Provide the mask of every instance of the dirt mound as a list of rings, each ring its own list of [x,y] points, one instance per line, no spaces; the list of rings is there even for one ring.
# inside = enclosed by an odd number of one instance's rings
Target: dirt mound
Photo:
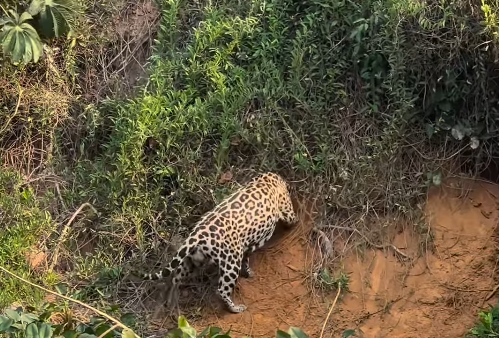
[[[385,242],[394,245],[410,259],[396,255],[392,247],[381,250],[359,245],[342,263],[350,279],[349,290],[341,296],[328,322],[324,337],[340,337],[345,329],[355,329],[358,336],[373,338],[382,337],[461,337],[474,325],[479,311],[490,304],[496,304],[497,298],[493,293],[496,274],[496,261],[495,232],[499,217],[499,187],[491,184],[454,182],[446,182],[446,187],[432,190],[429,195],[426,208],[429,237],[413,233],[414,226],[388,226]],[[245,303],[249,308],[241,314],[229,314],[214,293],[194,314],[189,308],[182,311],[191,316],[191,324],[200,329],[210,325],[232,330],[233,337],[273,337],[277,328],[286,330],[291,326],[301,327],[311,338],[318,337],[335,293],[319,296],[310,289],[311,269],[313,250],[308,244],[307,234],[313,224],[308,218],[302,225],[290,233],[280,232],[267,249],[255,253],[250,260],[256,276],[252,279],[240,278],[238,288],[234,295],[235,303]]]
[[[336,326],[332,336],[337,337],[342,328],[350,328],[354,325],[363,332],[365,337],[462,337],[474,325],[478,313],[487,303],[496,304],[497,298],[488,299],[495,284],[497,254],[494,237],[499,217],[498,206],[499,187],[491,184],[452,181],[444,188],[431,191],[426,206],[427,219],[434,239],[427,243],[418,243],[416,234],[412,234],[408,229],[394,235],[393,243],[413,257],[419,257],[410,264],[402,264],[393,255],[371,250],[362,257],[357,254],[348,258],[344,265],[351,271],[351,292],[345,296],[334,318]]]

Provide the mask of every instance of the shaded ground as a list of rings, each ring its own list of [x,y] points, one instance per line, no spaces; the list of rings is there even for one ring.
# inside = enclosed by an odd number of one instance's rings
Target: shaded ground
[[[328,322],[324,337],[339,337],[345,329],[356,329],[358,336],[373,338],[382,337],[462,337],[474,324],[480,309],[496,303],[497,297],[490,292],[496,284],[496,245],[495,232],[499,217],[499,187],[491,184],[454,182],[447,182],[446,187],[432,190],[428,198],[426,209],[429,236],[427,242],[419,240],[426,237],[412,232],[413,226],[388,226],[383,242],[393,244],[410,258],[396,257],[391,247],[381,251],[360,244],[341,264],[350,279],[349,291],[340,298]],[[202,303],[184,302],[181,312],[191,317],[191,323],[200,329],[212,325],[232,330],[234,336],[268,337],[274,335],[277,328],[287,330],[290,325],[300,327],[311,337],[318,337],[335,294],[334,290],[321,296],[311,289],[311,269],[314,249],[309,246],[308,234],[313,223],[308,216],[305,222],[291,232],[280,232],[269,246],[252,257],[252,265],[255,271],[254,279],[240,279],[234,299],[247,305],[248,310],[240,314],[232,314],[227,312],[214,293],[205,291]],[[155,316],[158,328],[168,326],[164,310],[157,310]],[[342,238],[334,241],[335,249],[342,246]]]

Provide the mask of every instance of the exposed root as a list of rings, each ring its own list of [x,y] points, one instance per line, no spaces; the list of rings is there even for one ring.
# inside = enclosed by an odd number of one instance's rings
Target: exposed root
[[[311,230],[314,232],[318,234],[318,238],[322,241],[322,248],[323,246],[325,253],[326,251],[326,257],[331,257],[333,254],[334,250],[333,246],[331,242],[325,233],[321,230],[315,227]]]
[[[357,229],[348,227],[335,226],[331,225],[328,225],[320,227],[323,228],[330,228],[349,231],[352,231],[358,234],[370,245],[378,249],[382,250],[386,248],[390,248],[397,254],[402,257],[406,260],[410,260],[411,258],[406,254],[396,247],[395,245],[391,244],[375,244],[371,241],[363,234]]]

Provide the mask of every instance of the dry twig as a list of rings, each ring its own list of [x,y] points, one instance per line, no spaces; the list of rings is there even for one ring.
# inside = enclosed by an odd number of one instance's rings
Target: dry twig
[[[336,304],[340,294],[341,290],[341,284],[342,283],[338,284],[338,288],[337,293],[332,305],[331,306],[326,318],[323,324],[322,329],[320,334],[320,338],[322,338],[327,324],[329,319]]]
[[[61,245],[65,240],[69,233],[70,228],[69,228],[72,223],[76,217],[82,210],[85,206],[89,207],[90,208],[97,214],[97,210],[89,203],[83,203],[75,212],[64,227],[54,252],[53,259],[48,271],[51,272],[55,266],[57,262]]]

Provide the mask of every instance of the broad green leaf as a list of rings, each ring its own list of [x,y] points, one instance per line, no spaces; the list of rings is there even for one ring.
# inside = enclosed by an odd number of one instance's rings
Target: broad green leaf
[[[185,334],[190,338],[196,338],[196,332],[194,328],[190,326],[185,317],[184,316],[180,316],[178,320],[178,326],[182,331]]]
[[[30,5],[28,9],[28,12],[33,16],[34,16],[40,13],[42,10],[45,4],[43,3],[46,1],[42,0],[33,0]]]
[[[38,327],[36,323],[31,323],[26,327],[26,331],[25,333],[27,338],[38,338],[39,336],[39,331]]]
[[[40,40],[36,38],[39,36],[37,35],[36,30],[33,34],[30,30],[26,31],[27,35],[27,40],[29,40],[29,45],[30,45],[33,57],[33,61],[36,63],[42,55],[43,47]]]
[[[21,317],[19,313],[16,311],[11,309],[7,309],[4,311],[7,316],[16,322],[20,321]]]
[[[77,336],[77,332],[73,330],[67,330],[69,331],[64,331],[62,334],[63,337],[66,338],[76,338]]]
[[[24,53],[25,49],[25,45],[26,41],[24,37],[21,32],[16,32],[16,37],[14,42],[15,44],[12,53],[12,59],[14,63],[16,63],[20,62],[23,58]]]
[[[24,12],[20,17],[15,11],[10,10],[9,23],[2,27],[2,32],[0,35],[0,42],[4,54],[10,56],[11,60],[15,64],[21,62],[28,63],[32,61],[38,61],[42,54],[42,46],[40,38],[36,31],[28,22],[33,17],[28,12]]]
[[[12,9],[8,10],[8,11],[13,19],[13,21],[17,23],[18,21],[19,23],[19,14],[15,11]]]
[[[216,335],[221,333],[222,331],[222,329],[217,327],[210,327],[209,330],[210,337],[212,337]]]
[[[24,44],[25,48],[23,55],[23,63],[25,64],[29,63],[29,61],[33,59],[33,54],[32,47],[30,43],[26,43]],[[28,39],[30,38],[25,36],[25,40],[30,40]]]
[[[133,331],[129,329],[123,329],[122,334],[122,338],[135,338],[135,335]]]
[[[179,328],[190,327],[189,323],[188,322],[184,316],[179,316],[178,321],[178,326]]]
[[[33,19],[32,15],[31,14],[27,12],[23,12],[21,15],[20,20],[19,18],[19,23],[26,23],[24,22],[32,19]]]
[[[2,333],[6,331],[14,322],[12,319],[2,316],[0,316],[0,333]]]
[[[104,324],[106,323],[98,325],[99,326],[95,328],[95,334],[100,337],[101,335],[111,328],[112,327],[108,324]],[[108,338],[112,338],[114,335],[113,331],[109,332],[103,337]]]
[[[48,37],[58,37],[69,32],[73,26],[76,16],[82,12],[77,0],[43,0],[42,8],[39,13],[39,22],[42,33]]]
[[[124,324],[129,327],[132,327],[136,325],[137,319],[134,314],[130,313],[126,313],[121,316],[120,321]]]
[[[276,338],[291,338],[290,334],[287,333],[281,330],[277,330],[276,334]]]
[[[57,284],[55,287],[56,291],[60,294],[65,295],[67,294],[67,286],[63,284]]]
[[[302,330],[296,327],[290,327],[288,331],[289,334],[291,338],[309,338]]]
[[[39,338],[51,338],[53,333],[50,325],[46,323],[41,323],[39,329]]]
[[[35,321],[39,320],[39,318],[37,315],[30,313],[23,313],[21,316],[20,320],[24,323],[29,324]]]

